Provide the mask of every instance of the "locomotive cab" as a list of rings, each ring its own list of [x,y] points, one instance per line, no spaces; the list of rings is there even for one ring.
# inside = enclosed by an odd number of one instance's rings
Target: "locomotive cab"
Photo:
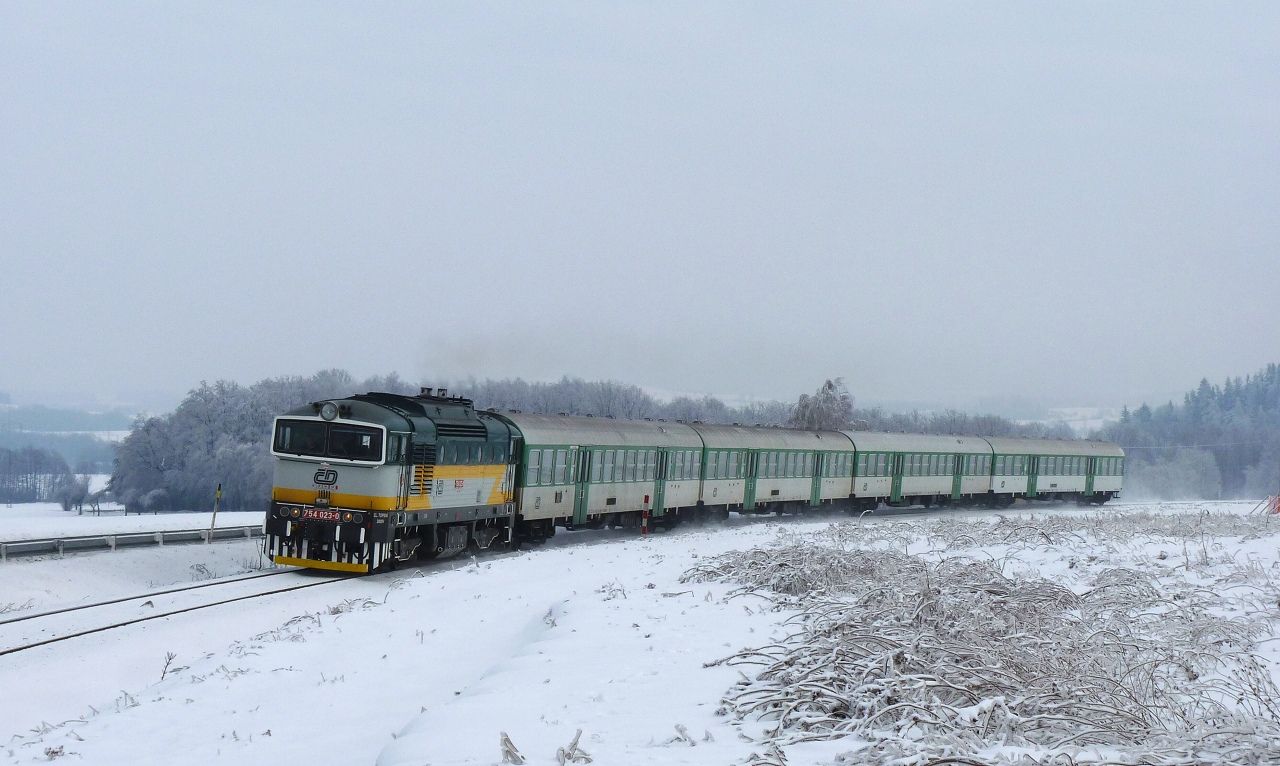
[[[457,554],[469,546],[484,548],[499,540],[508,543],[514,511],[508,428],[498,420],[476,414],[469,400],[425,393],[416,397],[375,393],[313,403],[275,418],[271,446],[275,461],[272,500],[264,525],[266,551],[275,563],[363,574],[407,559]]]

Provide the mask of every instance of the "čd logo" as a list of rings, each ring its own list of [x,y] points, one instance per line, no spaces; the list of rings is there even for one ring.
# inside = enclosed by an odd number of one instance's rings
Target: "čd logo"
[[[317,484],[324,485],[332,485],[336,483],[338,476],[336,470],[325,468],[318,469],[313,477],[313,481]]]

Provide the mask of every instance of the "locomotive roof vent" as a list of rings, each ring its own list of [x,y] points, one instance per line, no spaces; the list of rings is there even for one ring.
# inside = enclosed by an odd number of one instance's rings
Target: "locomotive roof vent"
[[[420,387],[420,397],[431,397],[433,394],[433,387]]]

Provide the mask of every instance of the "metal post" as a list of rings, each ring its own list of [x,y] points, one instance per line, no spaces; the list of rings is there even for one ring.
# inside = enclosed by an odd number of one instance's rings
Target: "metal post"
[[[206,539],[207,544],[211,542],[213,538],[213,533],[216,522],[216,516],[219,510],[222,493],[221,483],[218,483],[215,493],[215,502],[210,526],[209,533]]]

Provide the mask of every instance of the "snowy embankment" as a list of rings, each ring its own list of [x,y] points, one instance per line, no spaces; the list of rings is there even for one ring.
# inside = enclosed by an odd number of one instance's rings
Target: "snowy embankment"
[[[135,515],[95,515],[64,511],[55,503],[28,503],[0,507],[0,542],[139,532],[209,529],[212,512],[193,513],[189,512]],[[233,527],[261,525],[264,517],[262,512],[219,512],[217,516],[217,527]]]
[[[1276,724],[1265,702],[1277,677],[1275,627],[1280,617],[1280,519],[1245,515],[1252,504],[1205,504],[1076,509],[810,520],[738,519],[723,527],[689,528],[643,540],[618,530],[564,534],[539,550],[438,563],[179,616],[0,657],[0,688],[23,690],[0,698],[0,758],[20,764],[62,757],[88,763],[204,762],[413,765],[499,763],[502,732],[532,765],[588,752],[596,763],[924,763],[949,752],[982,763],[1066,753],[1078,763],[1131,760],[1148,744],[1178,764],[1224,755],[1225,762],[1271,762],[1264,739]],[[140,552],[120,573],[121,553],[71,557],[60,562],[89,593],[59,595],[65,601],[94,595],[91,572],[116,571],[115,591],[131,576],[135,593],[182,573],[178,562],[160,557],[216,548],[198,545]],[[0,568],[6,592],[37,568],[13,562]],[[1092,624],[1125,640],[1081,634]],[[1210,730],[1228,719],[1235,728],[1229,737]],[[1191,734],[1204,738],[1173,758]],[[1092,712],[1078,694],[1097,698]]]

